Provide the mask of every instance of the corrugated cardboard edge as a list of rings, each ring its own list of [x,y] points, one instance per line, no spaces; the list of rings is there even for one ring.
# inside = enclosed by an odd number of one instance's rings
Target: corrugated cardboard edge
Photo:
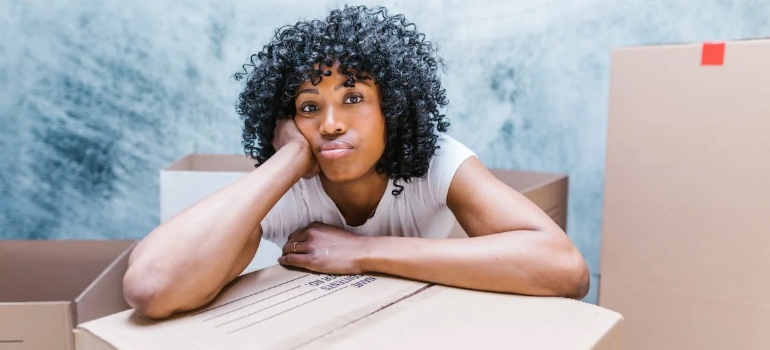
[[[78,350],[119,350],[107,342],[103,339],[87,330],[82,328],[78,328],[74,330],[75,344],[75,349]]]
[[[66,344],[64,344],[66,349],[74,350],[74,335],[72,334],[72,330],[75,324],[75,306],[74,302],[65,302],[63,308],[62,317],[63,319],[61,324],[63,324],[62,331],[67,340]]]
[[[625,321],[621,314],[620,319],[615,323],[615,324],[596,344],[593,348],[593,350],[614,350],[621,349],[622,339],[622,323]]]
[[[132,334],[134,337],[128,339],[135,339],[140,338],[145,340],[144,344],[138,346],[127,339],[121,332],[110,334],[99,334],[105,327],[98,327],[99,320],[95,320],[79,326],[74,333],[75,334],[76,350],[106,350],[154,349],[161,345],[163,349],[182,349],[186,350],[193,349],[203,349],[172,332],[164,332],[168,329],[161,322],[155,330],[145,328],[139,333]],[[106,317],[134,323],[138,323],[142,326],[151,325],[153,321],[145,318],[134,311],[130,309]],[[164,342],[169,336],[177,339],[181,339],[181,341],[171,344]],[[98,326],[94,329],[87,326],[95,322]],[[184,317],[184,313],[171,317]],[[153,346],[143,346],[148,344],[147,338]]]
[[[122,282],[123,277],[128,267],[128,260],[131,252],[138,243],[138,241],[132,241],[123,251],[103,270],[75,300],[73,307],[73,320],[76,325],[111,314],[129,309],[130,308],[123,297]],[[93,305],[89,300],[94,299]],[[113,300],[104,300],[108,298]]]

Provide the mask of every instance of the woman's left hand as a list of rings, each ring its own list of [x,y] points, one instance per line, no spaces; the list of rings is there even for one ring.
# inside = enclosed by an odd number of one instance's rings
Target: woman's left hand
[[[283,247],[283,255],[277,260],[281,265],[297,267],[320,273],[329,274],[345,275],[360,274],[364,272],[361,267],[361,262],[368,252],[368,237],[360,236],[339,228],[321,223],[315,222],[305,227],[297,230],[290,235],[287,242]]]

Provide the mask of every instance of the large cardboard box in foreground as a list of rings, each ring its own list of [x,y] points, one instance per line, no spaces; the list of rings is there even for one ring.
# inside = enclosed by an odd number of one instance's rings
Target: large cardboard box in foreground
[[[160,172],[160,218],[162,222],[207,196],[239,179],[254,168],[254,161],[246,156],[236,155],[201,154],[190,154],[175,162]],[[527,197],[547,213],[562,229],[566,230],[567,218],[568,175],[547,173],[512,170],[491,169],[492,174]],[[276,260],[281,254],[281,250],[273,243],[263,239],[258,252],[245,272],[253,271],[276,264]],[[454,228],[448,234],[449,238],[468,237],[460,225],[455,222]]]
[[[146,319],[129,310],[81,325],[76,331],[77,350],[146,349],[449,349],[593,349],[618,349],[622,317],[615,312],[576,300],[557,298],[530,297],[466,290],[377,275],[333,276],[290,270],[278,265],[245,275],[225,290],[208,306],[158,322]]]
[[[625,317],[623,349],[770,349],[770,159],[770,40],[747,40],[733,42],[626,48],[613,51],[602,242],[599,304],[622,313]]]
[[[0,241],[0,350],[70,350],[74,348],[73,328],[78,324],[131,308],[123,300],[122,279],[127,267],[128,256],[134,245],[133,241],[13,241]]]

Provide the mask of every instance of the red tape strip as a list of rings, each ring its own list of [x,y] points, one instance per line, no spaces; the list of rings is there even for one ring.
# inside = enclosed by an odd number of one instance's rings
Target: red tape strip
[[[716,66],[720,66],[724,64],[725,43],[704,43],[702,50],[701,65]]]

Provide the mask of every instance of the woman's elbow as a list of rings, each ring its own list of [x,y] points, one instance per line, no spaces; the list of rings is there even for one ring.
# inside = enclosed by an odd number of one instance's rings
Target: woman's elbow
[[[123,292],[126,302],[138,313],[146,317],[153,319],[159,319],[166,318],[172,315],[174,310],[163,302],[163,297],[164,289],[162,284],[150,282],[148,279],[144,279],[137,277],[129,271],[125,276],[123,282]]]
[[[565,260],[563,268],[563,276],[562,295],[565,297],[575,299],[582,299],[588,294],[590,287],[590,273],[586,263],[581,253],[575,248],[573,250]]]

